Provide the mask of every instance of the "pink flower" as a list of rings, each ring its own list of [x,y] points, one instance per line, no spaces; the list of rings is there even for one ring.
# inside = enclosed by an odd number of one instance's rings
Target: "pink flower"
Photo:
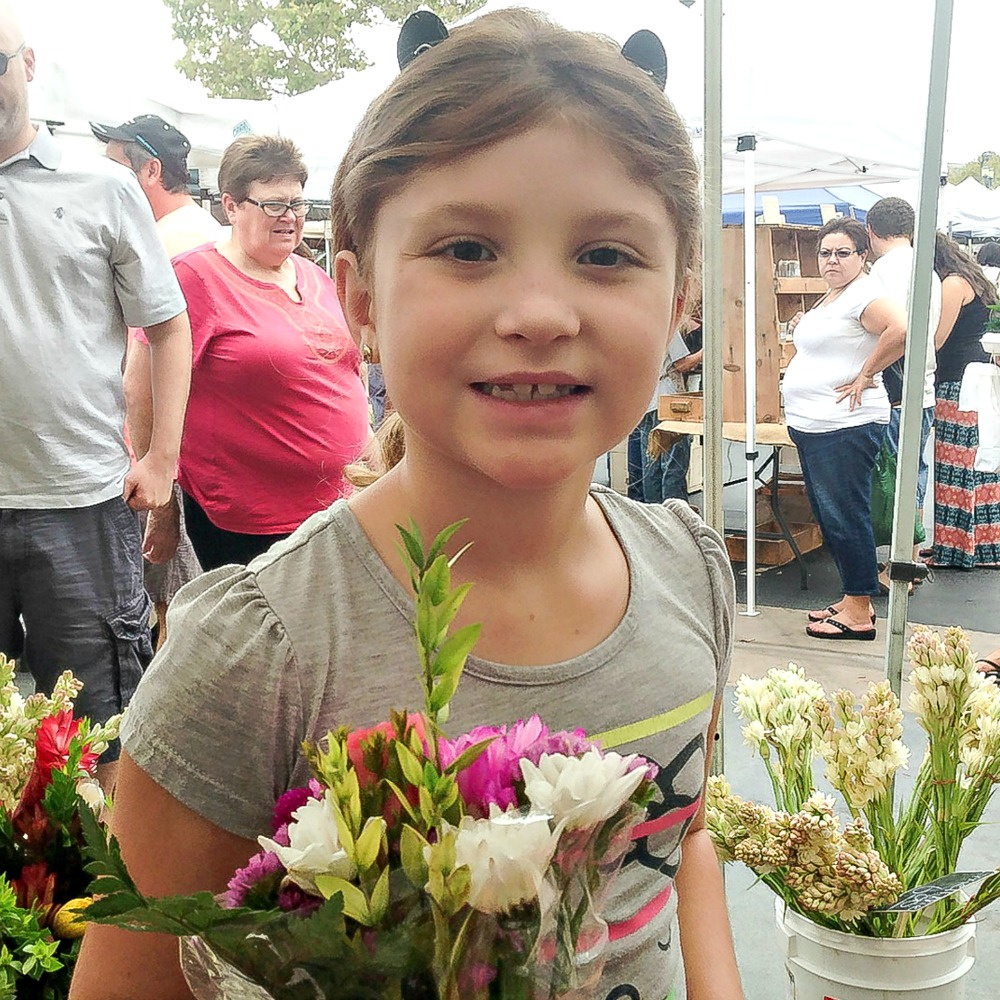
[[[228,883],[227,890],[223,895],[222,906],[226,908],[236,908],[245,905],[249,893],[261,882],[273,875],[284,872],[284,867],[276,854],[268,851],[262,851],[251,857],[246,867],[237,870]]]
[[[515,804],[524,804],[518,792],[524,786],[519,762],[525,758],[536,764],[544,753],[578,755],[595,746],[581,729],[551,733],[536,714],[509,727],[480,726],[453,741],[442,740],[440,747],[441,767],[447,767],[469,748],[486,739],[494,740],[477,759],[457,774],[459,789],[471,815],[480,818],[488,817],[490,804],[496,804],[502,811]]]

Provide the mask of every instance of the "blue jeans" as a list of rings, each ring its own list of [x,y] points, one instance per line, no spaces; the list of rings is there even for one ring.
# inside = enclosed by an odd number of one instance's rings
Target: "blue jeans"
[[[650,434],[659,421],[656,410],[650,410],[643,418],[639,425],[629,436],[627,447],[628,485],[627,491],[629,498],[646,503],[661,503],[668,498],[688,499],[687,478],[690,461],[690,437],[683,437],[666,453],[652,460],[648,454],[648,443]]]
[[[871,423],[822,433],[808,433],[789,428],[789,434],[797,449],[808,497],[827,546],[840,574],[844,593],[848,596],[872,596],[878,594],[878,571],[871,517],[871,488],[874,466],[886,432],[886,425]]]
[[[935,407],[931,406],[923,408],[922,415],[916,502],[918,510],[923,510],[928,480],[929,466],[925,456],[927,440],[934,423]],[[898,454],[901,412],[901,408],[893,406],[891,410],[887,434],[888,439],[894,452]]]

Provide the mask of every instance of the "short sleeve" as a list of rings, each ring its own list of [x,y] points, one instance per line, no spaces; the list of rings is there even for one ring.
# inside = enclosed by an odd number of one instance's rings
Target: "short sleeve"
[[[111,246],[110,261],[114,276],[115,291],[126,324],[131,327],[145,327],[165,322],[185,311],[185,302],[165,249],[159,237],[149,205],[136,180],[129,176],[120,185],[120,212],[116,233]]]
[[[735,582],[726,546],[720,534],[707,525],[689,505],[679,500],[668,500],[663,505],[677,515],[689,532],[702,553],[711,593],[717,663],[716,702],[721,701],[731,671],[736,601]]]
[[[187,303],[192,335],[192,368],[198,367],[212,338],[216,332],[217,318],[216,299],[197,264],[200,257],[199,253],[184,255],[174,260],[174,269]],[[216,252],[211,250],[205,252]]]
[[[244,567],[228,566],[206,573],[179,591],[168,614],[168,639],[140,683],[127,712],[122,732],[123,748],[149,776],[183,804],[221,828],[249,839],[268,829],[274,802],[289,786],[302,740],[306,737],[297,663],[285,630],[261,592],[254,573]]]

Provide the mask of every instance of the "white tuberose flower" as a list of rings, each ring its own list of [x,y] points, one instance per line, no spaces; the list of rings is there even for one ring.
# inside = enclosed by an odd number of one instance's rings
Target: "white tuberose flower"
[[[457,866],[468,866],[471,877],[469,905],[480,912],[495,913],[506,912],[516,905],[536,899],[559,838],[550,828],[548,816],[531,813],[524,815],[516,811],[503,812],[493,803],[488,820],[464,817],[457,828],[455,846]],[[445,833],[451,827],[445,822]]]
[[[284,846],[267,837],[258,837],[259,846],[278,855],[288,874],[287,878],[305,891],[317,896],[321,895],[315,883],[316,875],[331,875],[349,880],[356,876],[355,866],[341,846],[329,790],[322,799],[311,799],[292,814],[292,822],[288,825],[289,846]]]
[[[614,752],[603,753],[593,748],[579,757],[570,757],[560,754],[543,754],[537,767],[525,758],[520,763],[526,794],[534,809],[552,816],[556,825],[565,824],[566,829],[591,828],[612,817],[631,796],[646,775],[646,768],[629,769],[637,755],[624,757]]]

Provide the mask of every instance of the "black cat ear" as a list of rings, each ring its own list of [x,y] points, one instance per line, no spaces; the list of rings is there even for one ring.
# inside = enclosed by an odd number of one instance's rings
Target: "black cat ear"
[[[438,16],[431,11],[419,10],[408,17],[402,26],[397,43],[397,58],[400,69],[404,68],[423,52],[445,40],[449,37],[447,28]]]
[[[622,53],[625,58],[648,74],[661,88],[665,88],[667,76],[667,57],[663,44],[655,33],[645,28],[633,34],[622,47]]]

